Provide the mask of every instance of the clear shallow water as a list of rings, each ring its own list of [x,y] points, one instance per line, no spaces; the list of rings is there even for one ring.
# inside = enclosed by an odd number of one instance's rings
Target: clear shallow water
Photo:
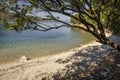
[[[20,33],[14,32],[16,31],[9,32],[4,29],[5,28],[0,27],[0,63],[12,61],[20,59],[21,56],[26,56],[32,58],[48,55],[59,53],[76,47],[88,42],[94,39],[93,38],[93,37],[87,33],[74,28],[70,28],[64,27],[59,29],[47,31],[48,32],[43,32],[31,30],[24,31]],[[51,22],[47,22],[47,24],[51,25]],[[57,24],[59,24],[58,22]]]

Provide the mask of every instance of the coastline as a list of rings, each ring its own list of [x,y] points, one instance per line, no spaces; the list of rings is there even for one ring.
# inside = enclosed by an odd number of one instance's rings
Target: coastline
[[[70,56],[72,54],[76,53],[76,51],[78,51],[88,46],[97,45],[98,44],[102,44],[95,41],[90,41],[90,42],[76,47],[65,51],[60,52],[60,53],[48,55],[43,56],[35,58],[28,60],[25,62],[20,62],[20,59],[10,62],[2,63],[0,65],[0,70],[2,67],[9,66],[18,65],[23,63],[27,63],[37,61],[41,60],[39,61],[44,60],[45,60],[52,57],[63,56],[65,55]],[[21,55],[21,57],[22,57],[22,56]]]
[[[45,56],[40,58],[36,58],[32,60],[30,60],[23,62],[17,62],[9,64],[1,65],[0,68],[0,80],[41,80],[45,77],[47,76],[48,77],[52,80],[53,80],[52,78],[53,74],[58,73],[56,72],[61,71],[65,69],[66,69],[67,64],[68,65],[72,65],[72,64],[77,61],[75,59],[71,59],[70,57],[77,54],[77,53],[82,52],[84,55],[84,53],[88,53],[93,54],[97,46],[100,51],[104,50],[105,47],[105,52],[110,49],[111,49],[111,48],[105,45],[103,45],[100,43],[93,41],[85,45],[83,45],[79,47],[66,52],[62,52],[64,53],[49,56]],[[79,60],[83,60],[86,58],[80,56],[78,60],[81,61]],[[115,35],[114,37],[113,35],[111,39],[116,39]],[[90,49],[90,50],[87,49],[91,48]],[[102,57],[104,55],[103,53]],[[98,47],[101,46],[103,47]],[[96,65],[95,63],[94,65]],[[93,50],[93,53],[92,52]]]
[[[61,65],[55,63],[55,61],[62,59],[65,59],[70,56],[76,53],[80,50],[88,46],[90,46],[99,44],[101,44],[94,41],[91,42],[85,45],[83,45],[74,49],[72,49],[68,51],[63,52],[63,53],[52,55],[42,57],[33,59],[31,60],[29,60],[25,62],[20,62],[20,61],[8,63],[9,64],[2,64],[0,67],[0,78],[1,80],[1,75],[4,76],[2,75],[6,73],[10,74],[12,72],[10,71],[10,72],[6,70],[12,70],[13,70],[20,67],[24,66],[28,66],[26,67],[24,68],[32,67],[36,67],[34,65],[40,64],[39,67],[43,65],[45,69],[46,68],[51,68],[51,69],[48,70],[48,69],[44,71],[41,72],[50,72],[54,73],[60,69],[65,67],[67,64],[61,64],[63,65],[59,64]],[[53,69],[52,70],[52,66],[50,67],[49,65],[52,65],[53,63],[53,67],[54,66],[56,65],[57,67]],[[41,68],[42,70],[42,67]]]
[[[52,53],[45,55],[37,57],[31,57],[33,58],[25,56],[26,58],[28,58],[27,62],[39,59],[46,57],[51,57],[57,55],[68,53],[72,52],[72,51],[77,49],[82,48],[82,47],[92,43],[96,41],[94,40],[87,42],[83,44],[78,45],[75,47],[62,51],[56,53]],[[21,63],[20,62],[21,57],[23,57],[24,55],[20,57],[14,60],[10,61],[2,62],[0,63],[0,67],[3,66],[8,65]]]

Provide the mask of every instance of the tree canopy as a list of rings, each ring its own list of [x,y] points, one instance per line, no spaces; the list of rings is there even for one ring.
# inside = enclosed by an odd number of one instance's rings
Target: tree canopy
[[[8,1],[0,2],[0,21],[7,29],[12,30],[20,31],[30,29],[38,30],[43,31],[47,31],[51,29],[56,29],[62,27],[66,25],[66,26],[78,28],[90,33],[98,39],[98,42],[108,45],[118,50],[120,50],[120,46],[114,43],[107,38],[105,34],[105,30],[107,29],[111,30],[116,33],[120,32],[119,30],[120,28],[120,0],[29,0],[27,1],[31,4],[29,5],[23,4],[22,7],[19,7],[16,0],[6,0]],[[51,26],[44,24],[47,26],[45,27],[44,28],[41,24],[36,22],[26,14],[30,13],[33,9],[35,9],[39,10],[39,12],[43,11],[48,13],[49,14],[46,18],[50,19],[63,23],[64,25],[57,26],[51,27]],[[62,14],[66,16],[70,17],[76,21],[77,22],[83,25],[84,26],[78,25],[73,25],[71,24],[61,20],[53,14],[53,12],[56,13]],[[10,14],[14,14],[12,15],[14,16],[12,21],[8,21],[7,18],[1,16],[5,15],[9,17]],[[38,16],[34,14],[36,18]],[[77,13],[77,17],[76,15]]]

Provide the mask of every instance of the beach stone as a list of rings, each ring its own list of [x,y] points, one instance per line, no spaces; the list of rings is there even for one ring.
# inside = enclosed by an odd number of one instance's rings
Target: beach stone
[[[20,62],[27,62],[27,57],[25,56],[23,56],[20,58]]]
[[[75,73],[75,70],[73,69],[70,71],[73,73]]]
[[[72,77],[70,77],[70,80],[74,80],[74,78]]]
[[[78,70],[78,67],[76,65],[75,70]]]
[[[117,67],[120,67],[120,64],[117,64]]]

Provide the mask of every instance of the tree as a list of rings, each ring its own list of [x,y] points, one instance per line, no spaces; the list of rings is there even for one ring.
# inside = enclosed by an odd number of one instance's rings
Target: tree
[[[56,29],[62,27],[66,25],[70,27],[73,27],[78,28],[90,33],[91,34],[97,38],[97,41],[103,44],[108,45],[114,48],[119,51],[120,51],[120,46],[117,44],[111,41],[106,37],[105,33],[105,29],[114,29],[116,32],[120,27],[119,28],[120,22],[119,24],[120,20],[120,0],[28,0],[31,4],[31,6],[23,5],[23,7],[19,9],[18,5],[16,5],[16,2],[14,2],[14,0],[9,0],[8,3],[0,3],[1,5],[0,9],[2,10],[0,12],[6,12],[6,14],[10,14],[10,12],[8,12],[8,9],[12,11],[14,11],[14,17],[15,17],[13,21],[14,21],[13,23],[9,23],[9,22],[5,20],[1,21],[7,28],[14,29],[18,31],[29,29],[33,29],[43,31],[47,31],[51,29]],[[36,22],[35,22],[29,17],[27,15],[28,12],[32,11],[32,9],[36,9],[34,8],[41,10],[39,11],[44,11],[48,13],[49,14],[48,18],[52,19],[59,22],[66,24],[64,25],[52,27],[49,26],[45,27],[42,26]],[[62,14],[66,16],[68,16],[75,20],[83,25],[84,26],[77,25],[73,25],[69,23],[63,21],[56,17],[52,14],[53,12]],[[75,16],[75,14],[78,14],[78,16]],[[115,22],[116,26],[113,25]],[[12,1],[15,3],[14,4],[11,2]],[[117,18],[119,19],[116,19]]]

